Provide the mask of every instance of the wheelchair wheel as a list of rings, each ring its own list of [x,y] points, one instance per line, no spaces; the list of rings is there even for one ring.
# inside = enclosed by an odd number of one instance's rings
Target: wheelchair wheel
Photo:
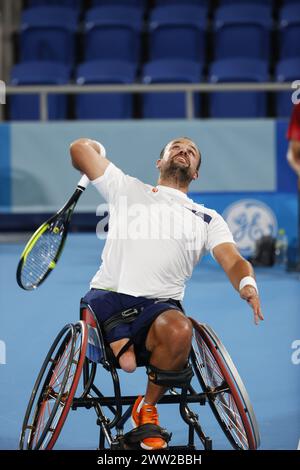
[[[57,336],[46,357],[34,386],[24,419],[20,440],[20,449],[35,450],[51,450],[56,442],[71,406],[82,370],[85,358],[88,337],[86,323],[82,321],[74,325],[70,324],[65,326]]]
[[[194,328],[193,341],[193,345],[191,353],[191,358],[195,374],[198,379],[203,390],[207,395],[211,408],[223,431],[234,449],[245,450],[254,450],[258,448],[260,444],[260,439],[258,427],[255,416],[249,397],[242,381],[227,351],[213,330],[207,325],[201,324],[190,318]]]

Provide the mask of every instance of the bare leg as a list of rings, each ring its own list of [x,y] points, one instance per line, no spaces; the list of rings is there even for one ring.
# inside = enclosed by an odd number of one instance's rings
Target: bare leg
[[[176,310],[168,310],[160,315],[151,326],[146,341],[146,347],[151,353],[150,364],[162,370],[174,371],[183,369],[188,359],[191,347],[192,331],[192,327],[190,321],[182,314]],[[168,388],[159,386],[148,380],[147,388],[144,401],[154,406],[164,394]]]
[[[136,361],[135,357],[134,348],[132,344],[127,351],[123,353],[119,359],[119,363],[122,369],[127,372],[131,373],[135,371],[136,367]],[[129,340],[129,338],[123,338],[114,342],[110,343],[110,346],[115,356],[117,356],[119,352],[122,348]]]

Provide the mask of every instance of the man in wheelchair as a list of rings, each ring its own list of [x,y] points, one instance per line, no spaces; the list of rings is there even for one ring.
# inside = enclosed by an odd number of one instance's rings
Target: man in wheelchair
[[[147,362],[148,385],[144,396],[139,396],[133,407],[132,416],[133,425],[137,428],[148,424],[160,426],[156,405],[169,387],[184,386],[190,382],[193,372],[188,362],[192,338],[192,324],[185,315],[181,304],[184,294],[185,282],[192,274],[193,268],[205,253],[210,252],[222,267],[234,287],[253,309],[255,324],[263,320],[257,288],[252,267],[238,252],[227,224],[217,212],[197,204],[187,196],[190,183],[198,177],[201,160],[201,154],[195,143],[185,136],[170,142],[164,147],[156,164],[159,171],[158,185],[154,187],[124,173],[111,162],[103,156],[103,146],[98,142],[88,139],[79,139],[72,143],[70,149],[73,166],[88,176],[92,183],[109,204],[109,232],[102,255],[102,264],[91,282],[90,289],[83,299],[91,308],[102,326],[106,340],[123,370],[132,374],[141,360]],[[141,447],[148,450],[165,448],[167,444],[163,433],[149,436],[141,437]]]

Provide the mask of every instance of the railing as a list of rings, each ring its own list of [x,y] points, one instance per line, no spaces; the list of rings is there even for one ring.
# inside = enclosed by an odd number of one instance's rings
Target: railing
[[[300,81],[291,83],[273,83],[269,82],[263,83],[255,83],[251,82],[239,83],[209,83],[189,84],[185,83],[179,84],[136,84],[114,85],[44,85],[6,86],[6,92],[8,95],[15,94],[39,94],[40,100],[40,120],[44,121],[48,121],[48,103],[47,98],[49,94],[68,94],[103,93],[130,93],[135,94],[157,92],[184,92],[186,97],[186,119],[194,119],[194,105],[193,94],[197,92],[203,93],[220,92],[237,92],[246,91],[269,92],[290,91],[292,96],[293,91],[300,85]]]

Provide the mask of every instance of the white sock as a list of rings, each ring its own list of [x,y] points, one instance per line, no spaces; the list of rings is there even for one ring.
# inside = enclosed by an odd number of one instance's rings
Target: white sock
[[[147,402],[143,399],[143,405],[156,406],[156,405],[151,404]]]
[[[144,400],[144,405],[157,406],[155,405],[151,404],[147,402]]]
[[[137,413],[139,413],[143,405],[146,405],[153,406],[153,405],[146,402],[145,402],[144,398],[143,398],[138,406],[137,411]],[[156,406],[155,404],[154,406]]]
[[[141,409],[144,404],[144,398],[143,398],[138,406],[137,411],[137,413],[139,413]]]

